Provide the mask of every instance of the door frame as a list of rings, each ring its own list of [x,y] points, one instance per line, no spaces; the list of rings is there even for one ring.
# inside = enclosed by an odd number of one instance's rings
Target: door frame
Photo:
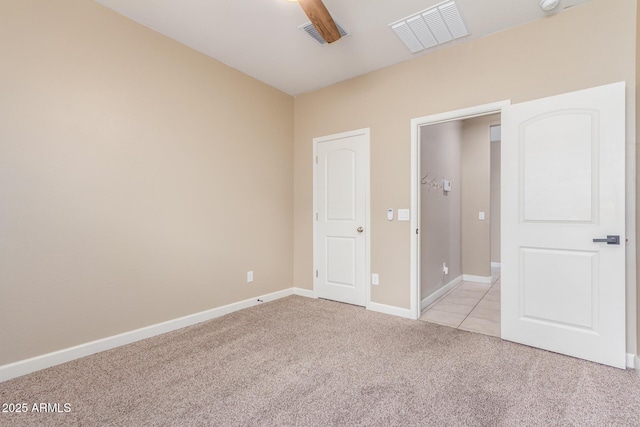
[[[319,143],[362,135],[366,138],[365,171],[366,178],[365,183],[365,222],[364,227],[365,249],[365,308],[369,310],[371,302],[371,269],[370,256],[371,252],[370,225],[371,224],[370,215],[370,128],[363,128],[355,130],[313,138],[313,151],[312,162],[313,168],[312,199],[312,206],[311,219],[313,223],[313,235],[312,239],[313,251],[313,268],[311,273],[313,282],[313,297],[318,299],[316,271],[318,267],[318,259],[316,251],[317,233],[317,223],[316,219],[317,207],[317,148]]]
[[[411,124],[411,222],[410,232],[411,234],[410,243],[410,311],[412,319],[417,319],[421,316],[420,273],[420,236],[419,231],[421,227],[420,222],[420,184],[418,186],[420,170],[420,126],[431,125],[489,115],[501,112],[502,107],[511,104],[511,100],[504,100],[491,103],[412,119]]]

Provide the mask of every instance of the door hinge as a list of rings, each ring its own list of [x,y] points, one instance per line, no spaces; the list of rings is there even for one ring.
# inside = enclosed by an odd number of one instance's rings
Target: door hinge
[[[315,159],[316,164],[318,164],[318,156],[316,156]]]
[[[416,229],[416,235],[420,234],[419,233],[419,229]]]
[[[319,217],[317,212],[316,211],[315,217],[316,221],[317,221]]]
[[[318,278],[318,270],[316,270],[315,273],[315,277]]]

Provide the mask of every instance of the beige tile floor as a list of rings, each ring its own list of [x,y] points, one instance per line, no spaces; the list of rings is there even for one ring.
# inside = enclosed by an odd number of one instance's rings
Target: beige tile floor
[[[425,308],[420,319],[426,321],[440,324],[464,330],[500,337],[500,288],[501,284],[499,268],[492,268],[492,283],[481,283],[464,281],[448,293],[432,304]]]

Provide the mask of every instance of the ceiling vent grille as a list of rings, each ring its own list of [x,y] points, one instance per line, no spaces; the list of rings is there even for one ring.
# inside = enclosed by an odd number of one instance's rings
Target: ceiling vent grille
[[[315,40],[320,44],[327,44],[320,34],[310,21],[298,27],[300,29],[307,33],[311,37]],[[340,33],[341,37],[347,36],[348,34],[341,25],[334,21]]]
[[[455,1],[448,1],[422,11],[390,24],[389,25],[412,53],[415,53],[452,40],[469,35]]]

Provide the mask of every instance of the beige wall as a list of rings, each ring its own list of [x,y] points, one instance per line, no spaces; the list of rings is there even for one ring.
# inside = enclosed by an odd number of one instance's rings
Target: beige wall
[[[293,98],[87,0],[22,0],[0,2],[0,229],[0,365],[287,288],[292,287]],[[255,282],[246,284],[246,271],[254,270]]]
[[[462,274],[461,245],[461,165],[462,121],[455,121],[433,125],[422,126],[420,130],[420,176],[427,184],[420,184],[420,227],[421,231],[420,246],[420,261],[421,299],[423,300]],[[446,192],[440,187],[444,178],[452,182],[452,191]],[[443,262],[448,266],[448,274],[443,273]]]
[[[462,213],[461,217],[462,237],[462,274],[484,277],[491,277],[491,219],[490,196],[491,154],[489,126],[500,123],[500,114],[464,120],[462,126],[461,174],[462,182]],[[485,212],[485,220],[479,220],[479,212]]]
[[[637,57],[636,0],[595,0],[551,17],[384,69],[294,99],[91,2],[80,0],[23,0],[0,2],[0,183],[0,335],[0,365],[295,285],[312,290],[312,137],[371,127],[372,269],[386,279],[372,290],[372,301],[407,308],[409,304],[409,222],[385,221],[386,208],[410,207],[410,119],[504,99],[518,102],[622,80],[627,82],[627,129],[629,153],[635,153]],[[627,216],[631,256],[635,256],[635,216]],[[630,308],[637,309],[635,275],[628,291]],[[247,286],[244,274],[254,269],[256,281]],[[629,345],[635,350],[635,323]]]
[[[506,99],[515,103],[619,81],[627,81],[627,134],[630,153],[635,148],[636,34],[636,0],[595,0],[553,16],[427,55],[295,98],[294,207],[294,284],[312,290],[312,138],[365,127],[371,127],[371,269],[386,279],[371,291],[371,301],[409,309],[410,297],[410,222],[386,221],[384,213],[388,207],[410,207],[410,119]],[[635,270],[629,270],[629,308],[636,307]],[[635,353],[635,321],[630,320],[628,344]],[[635,240],[635,216],[629,215],[627,226],[629,238]],[[628,252],[633,258],[635,249]]]

